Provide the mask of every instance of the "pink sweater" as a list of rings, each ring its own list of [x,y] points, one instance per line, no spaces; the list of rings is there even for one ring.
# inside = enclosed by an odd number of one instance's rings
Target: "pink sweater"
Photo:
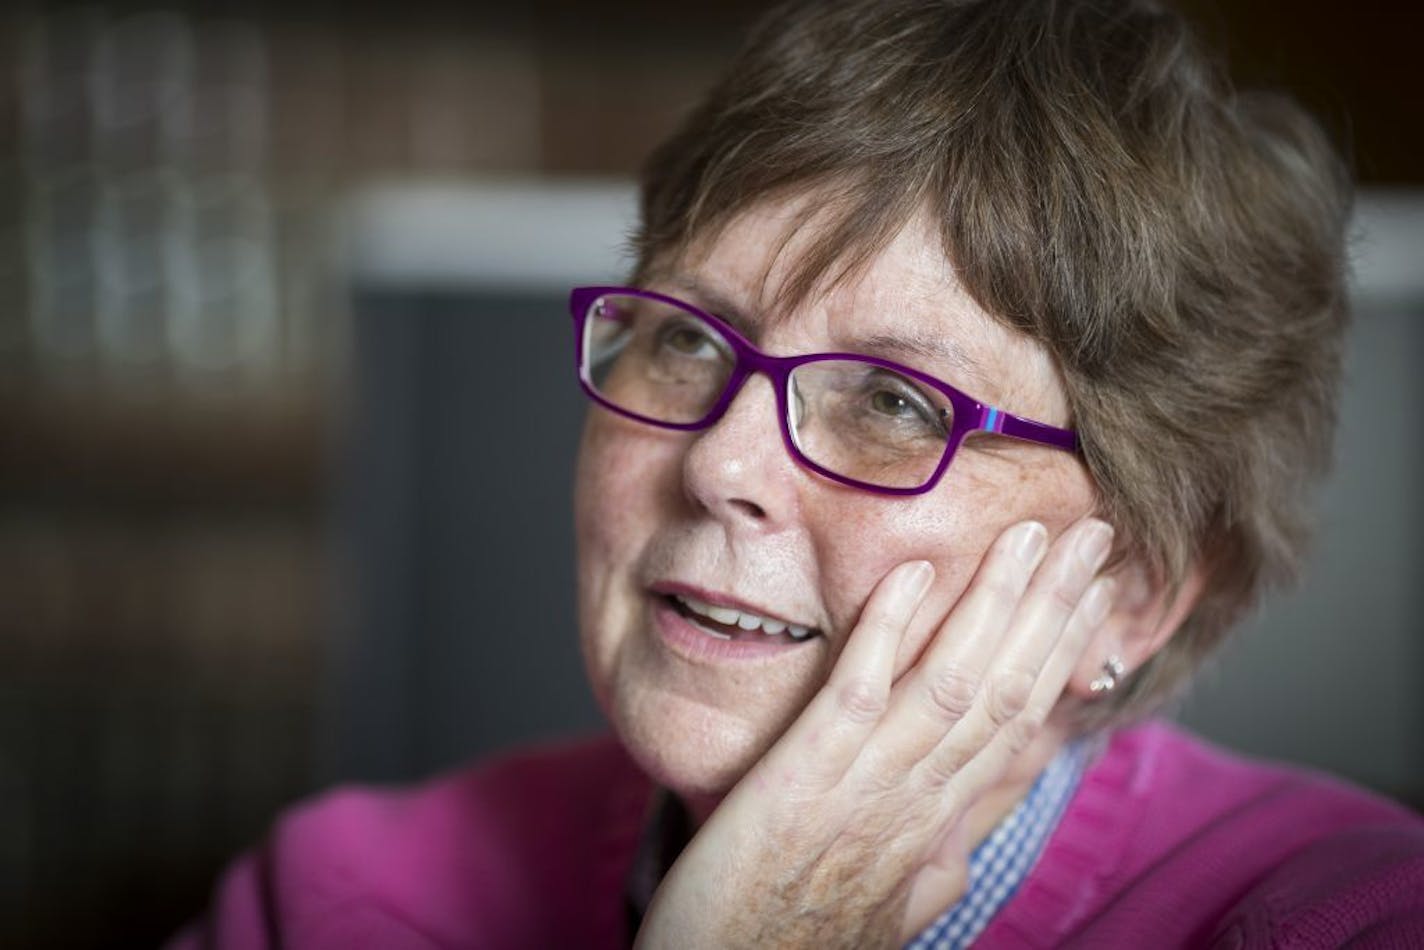
[[[1120,732],[1089,771],[1034,870],[977,942],[984,947],[1337,947],[1355,938],[1365,946],[1424,947],[1424,820],[1399,806],[1317,774],[1250,762],[1217,750],[1162,723]],[[613,739],[603,738],[515,754],[407,791],[335,791],[284,816],[264,845],[238,862],[220,882],[209,920],[180,935],[173,946],[332,948],[480,947],[627,947],[623,892],[652,788]]]

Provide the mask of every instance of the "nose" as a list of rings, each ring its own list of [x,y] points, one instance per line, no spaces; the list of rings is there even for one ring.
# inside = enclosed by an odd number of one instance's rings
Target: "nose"
[[[759,374],[747,379],[717,423],[697,435],[684,457],[684,486],[688,499],[733,530],[772,533],[782,529],[795,515],[797,504],[796,480],[801,474],[783,445],[775,393],[771,381]]]

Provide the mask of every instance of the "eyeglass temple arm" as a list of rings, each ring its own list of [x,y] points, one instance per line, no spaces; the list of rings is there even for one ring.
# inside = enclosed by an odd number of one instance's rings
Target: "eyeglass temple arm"
[[[1074,432],[1025,419],[991,406],[984,406],[978,428],[987,432],[997,433],[1025,440],[1057,447],[1070,451],[1077,451],[1079,444],[1077,436]]]

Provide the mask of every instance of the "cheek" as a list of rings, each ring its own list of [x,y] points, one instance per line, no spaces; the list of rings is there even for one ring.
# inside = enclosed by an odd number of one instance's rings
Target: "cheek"
[[[850,630],[877,583],[899,564],[916,559],[927,560],[935,566],[936,579],[908,634],[900,655],[906,663],[917,656],[970,583],[990,547],[1007,527],[1029,518],[1043,522],[1052,539],[1093,508],[1093,492],[1078,463],[1065,457],[1040,466],[1009,463],[999,458],[974,458],[965,453],[930,494],[911,500],[841,497],[834,513],[823,513],[818,522],[830,527],[819,536],[820,587],[835,599],[827,603],[837,629]]]
[[[675,438],[649,438],[641,429],[634,431],[596,410],[586,420],[576,468],[574,500],[578,615],[582,645],[595,692],[603,699],[636,606],[636,565],[657,525],[666,518],[666,499],[676,491],[679,453]]]
[[[674,488],[680,455],[674,439],[648,436],[648,429],[633,430],[605,413],[594,411],[588,415],[581,440],[575,478],[575,525],[580,571],[601,574],[610,570],[631,551],[640,548],[654,526],[670,489]]]

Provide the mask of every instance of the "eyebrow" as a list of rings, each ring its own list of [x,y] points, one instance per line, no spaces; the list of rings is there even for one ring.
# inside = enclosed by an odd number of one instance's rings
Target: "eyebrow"
[[[852,352],[874,356],[916,367],[926,364],[933,367],[946,366],[966,374],[979,384],[987,382],[987,377],[981,364],[962,347],[947,337],[921,332],[894,332],[886,331],[851,340],[845,348]],[[666,280],[679,293],[685,293],[693,297],[695,303],[727,322],[748,339],[756,339],[760,322],[750,316],[728,296],[690,277],[678,276]]]
[[[702,309],[707,310],[726,322],[748,339],[755,339],[758,322],[754,320],[730,298],[692,278],[683,276],[669,279],[667,283],[680,295],[685,293],[693,298],[692,302]]]
[[[944,337],[921,333],[880,333],[856,341],[854,346],[857,351],[913,365],[921,360],[927,361],[932,365],[941,366],[946,365],[971,377],[978,383],[982,383],[987,379],[980,364],[955,342]]]

